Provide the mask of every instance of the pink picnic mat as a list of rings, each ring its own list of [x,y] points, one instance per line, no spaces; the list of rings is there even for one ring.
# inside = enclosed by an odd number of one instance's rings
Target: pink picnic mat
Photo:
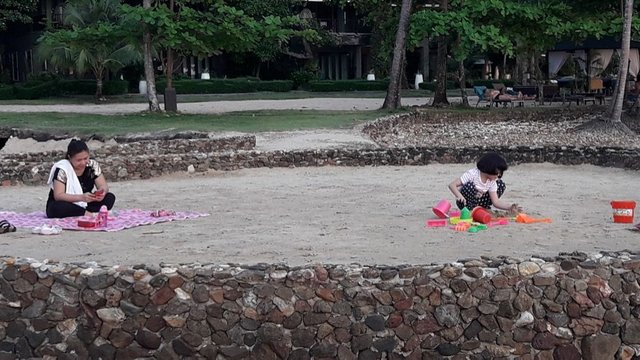
[[[209,215],[210,214],[195,212],[176,212],[174,214],[156,217],[151,216],[152,211],[148,211],[137,209],[126,209],[122,210],[117,210],[110,213],[106,227],[92,228],[79,227],[77,224],[79,217],[72,217],[60,219],[48,219],[43,211],[28,213],[23,213],[0,211],[0,219],[5,219],[18,228],[35,228],[46,224],[50,226],[55,225],[68,230],[95,231],[106,231],[111,232],[131,228],[138,226],[147,225],[171,221],[191,219]]]

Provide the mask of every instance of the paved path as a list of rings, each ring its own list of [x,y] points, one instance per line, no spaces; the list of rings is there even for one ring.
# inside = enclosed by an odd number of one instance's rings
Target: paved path
[[[206,102],[178,103],[178,110],[183,113],[194,114],[212,114],[238,111],[281,110],[293,109],[298,110],[322,110],[357,111],[376,110],[382,106],[384,99],[380,98],[306,98],[304,99],[267,100],[210,101]],[[47,105],[0,105],[0,112],[57,112],[103,114],[108,115],[134,113],[147,110],[147,104],[141,103],[112,103],[108,104],[69,104]],[[407,106],[414,106],[425,105],[429,99],[425,97],[402,98],[402,105]]]

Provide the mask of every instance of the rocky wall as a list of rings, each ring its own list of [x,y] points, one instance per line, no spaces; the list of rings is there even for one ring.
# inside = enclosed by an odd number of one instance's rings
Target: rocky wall
[[[115,359],[153,358],[162,359],[204,358],[213,359],[592,359],[634,359],[640,348],[640,256],[624,252],[590,255],[575,253],[544,259],[485,258],[464,260],[446,265],[399,266],[319,265],[297,268],[263,264],[252,266],[223,265],[99,266],[95,264],[65,264],[3,257],[0,267],[0,358]]]
[[[489,150],[500,152],[506,157],[510,164],[547,162],[566,165],[589,164],[640,170],[640,149],[629,149],[605,147],[581,147],[559,146],[530,147],[522,146],[500,147],[435,148],[418,147],[395,149],[354,150],[346,149],[335,149],[263,152],[259,151],[237,151],[219,152],[203,151],[197,147],[198,142],[194,140],[174,140],[181,144],[177,152],[162,152],[157,150],[158,144],[151,142],[130,151],[127,144],[114,146],[109,150],[95,154],[109,181],[117,181],[149,178],[160,175],[189,170],[203,172],[210,169],[219,170],[234,170],[244,168],[271,167],[298,167],[336,165],[341,166],[426,165],[432,163],[474,163],[480,155]],[[61,154],[35,154],[5,156],[0,159],[0,184],[7,185],[19,183],[30,184],[45,184],[53,159],[59,159]]]

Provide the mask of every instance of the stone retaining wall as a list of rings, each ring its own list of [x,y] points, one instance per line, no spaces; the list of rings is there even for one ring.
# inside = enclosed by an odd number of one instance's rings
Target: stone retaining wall
[[[612,253],[589,256],[573,253],[550,259],[529,259],[495,258],[471,259],[445,265],[403,266],[314,266],[298,268],[261,264],[250,267],[212,265],[104,267],[88,264],[36,263],[32,260],[4,258],[0,267],[0,357],[60,359],[206,358],[211,359],[488,359],[632,359],[640,349],[640,285],[640,259],[636,254]]]
[[[483,147],[453,148],[416,148],[359,150],[337,149],[263,152],[257,151],[235,151],[223,153],[219,152],[201,151],[197,140],[174,140],[179,151],[175,152],[158,151],[157,144],[151,142],[129,151],[128,146],[133,144],[117,145],[108,151],[96,153],[96,157],[110,181],[117,181],[149,178],[164,174],[185,171],[192,165],[195,171],[203,172],[210,169],[219,170],[234,170],[244,168],[271,167],[299,167],[332,165],[347,166],[416,165],[424,165],[432,163],[474,163],[480,155],[489,150],[501,152],[511,164],[547,162],[566,165],[589,164],[624,168],[636,170],[640,169],[640,149],[592,147],[549,146],[543,147],[502,147],[487,149]],[[45,153],[7,156],[0,159],[0,183],[6,185],[19,183],[30,184],[45,184],[53,159],[59,159],[61,154]]]

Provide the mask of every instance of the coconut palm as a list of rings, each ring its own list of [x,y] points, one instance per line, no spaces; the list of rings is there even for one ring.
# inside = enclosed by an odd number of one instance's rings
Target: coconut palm
[[[57,30],[45,32],[39,39],[38,54],[42,59],[47,59],[53,65],[59,67],[72,67],[79,75],[91,71],[96,80],[96,100],[103,100],[103,81],[105,74],[108,70],[115,71],[139,59],[139,53],[134,47],[126,42],[126,32],[120,25],[120,11],[121,5],[119,0],[70,0],[65,7],[63,24],[64,28]]]

